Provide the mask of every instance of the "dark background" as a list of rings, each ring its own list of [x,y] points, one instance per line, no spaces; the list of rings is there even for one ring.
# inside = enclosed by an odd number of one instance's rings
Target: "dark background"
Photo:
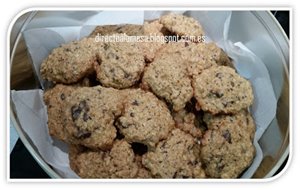
[[[10,155],[10,178],[50,178],[43,170],[38,164],[27,150],[20,139],[19,138]],[[273,15],[274,15],[281,25],[288,37],[289,37],[289,11],[271,11]],[[283,169],[287,161],[287,159],[286,159],[282,166],[278,170],[275,175]]]

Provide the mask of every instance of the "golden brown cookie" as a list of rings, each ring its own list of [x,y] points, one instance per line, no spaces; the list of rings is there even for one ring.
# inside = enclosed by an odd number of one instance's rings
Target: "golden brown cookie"
[[[98,53],[98,64],[95,64],[95,69],[97,76],[97,78],[103,86],[116,88],[120,89],[127,88],[132,86],[139,81],[142,72],[143,72],[145,64],[143,55],[143,51],[139,43],[135,42],[103,42],[103,48]],[[112,35],[117,38],[123,36],[124,38],[124,35]]]
[[[206,115],[205,118],[209,130],[204,134],[202,141],[201,158],[203,162],[206,173],[209,177],[216,178],[236,178],[251,164],[253,159],[255,155],[255,149],[253,145],[253,139],[255,131],[255,125],[253,120],[250,114],[246,111],[243,110],[238,113],[233,115],[222,115],[216,116],[210,115]]]
[[[156,144],[161,140],[167,138],[169,133],[175,125],[172,117],[165,103],[160,100],[154,95],[150,92],[146,92],[142,90],[132,90],[128,91],[128,95],[124,103],[124,108],[122,114],[118,119],[116,125],[119,129],[120,133],[124,135],[126,140],[129,142],[136,142],[144,144],[151,148],[155,147]]]
[[[119,92],[118,90],[110,88],[106,88],[99,86],[94,87],[84,87],[76,89],[71,95],[68,99],[65,111],[66,116],[67,120],[66,132],[68,136],[68,141],[74,144],[80,144],[86,146],[90,148],[99,149],[105,150],[111,148],[113,142],[116,136],[116,130],[113,124],[116,117],[117,117],[121,114],[122,106],[122,100],[123,96]]]
[[[162,98],[166,100],[170,104],[171,104],[174,110],[177,111],[184,108],[187,102],[192,98],[193,94],[193,89],[191,85],[191,80],[187,72],[186,66],[184,61],[179,54],[165,54],[156,58],[145,70],[144,75],[142,80],[143,88],[148,88],[152,90],[157,96]]]
[[[97,47],[98,49],[99,44],[95,42],[93,38],[84,38],[79,41],[74,41],[70,43],[61,45],[60,47],[53,49],[49,56],[42,62],[40,70],[42,78],[46,80],[51,81],[55,83],[63,83],[68,84],[77,82],[81,79],[90,74],[94,71],[93,66],[97,61],[96,54],[95,54]]]
[[[195,77],[193,81],[194,95],[197,100],[199,108],[205,111],[211,112],[212,114],[223,113],[236,113],[242,109],[247,108],[253,103],[254,98],[251,83],[247,80],[243,78],[235,72],[235,70],[229,67],[223,66],[213,66],[208,69],[204,70],[201,74]]]
[[[65,108],[67,104],[67,98],[71,96],[71,95],[74,91],[76,87],[58,84],[53,88],[46,91],[45,90],[44,97],[44,101],[47,107],[48,121],[47,123],[48,125],[49,134],[54,137],[61,140],[66,141],[67,139],[65,128],[67,121],[65,115]]]
[[[204,31],[203,31],[202,27],[198,21],[191,17],[189,17],[182,15],[172,13],[167,15],[162,16],[159,20],[161,24],[170,31],[180,36],[184,36],[188,37],[193,36],[197,37],[200,36],[200,37],[204,35]]]
[[[71,147],[69,153],[70,165],[73,170],[82,178],[136,178],[138,171],[138,165],[135,160],[135,156],[133,151],[131,148],[130,144],[123,140],[115,141],[111,150],[109,151],[94,151],[82,148],[83,147]]]
[[[164,140],[159,143],[154,151],[150,151],[143,156],[142,161],[143,165],[150,170],[153,175],[159,178],[204,178],[205,174],[203,169],[199,158],[200,150],[200,146],[195,140],[192,136],[184,132],[179,129],[174,129],[166,140]]]
[[[199,74],[204,70],[213,66],[221,65],[233,67],[230,59],[222,49],[218,47],[215,43],[194,43],[190,41],[184,40],[180,40],[177,42],[170,42],[162,47],[155,57],[161,56],[165,54],[179,54],[184,61],[187,66],[188,74],[193,77]]]

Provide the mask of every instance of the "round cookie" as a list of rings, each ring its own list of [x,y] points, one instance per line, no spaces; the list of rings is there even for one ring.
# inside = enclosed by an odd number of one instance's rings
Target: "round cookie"
[[[206,174],[210,177],[215,178],[237,178],[246,168],[250,166],[255,155],[255,149],[253,145],[253,139],[255,131],[255,125],[253,120],[250,114],[246,111],[243,110],[238,113],[233,115],[220,115],[216,116],[210,115],[205,115],[204,119],[207,123],[208,129],[204,135],[202,141],[201,158],[203,162]]]
[[[66,132],[68,136],[68,141],[74,144],[79,144],[95,149],[101,149],[105,150],[111,148],[112,143],[116,136],[116,130],[113,124],[115,119],[121,114],[122,106],[122,101],[123,97],[118,90],[110,88],[106,88],[99,86],[94,87],[84,87],[76,89],[71,95],[68,99],[67,105],[65,110],[67,121]]]
[[[170,31],[174,33],[180,35],[178,36],[183,36],[188,37],[193,36],[197,37],[200,36],[200,37],[204,35],[204,32],[201,26],[198,22],[198,21],[193,18],[182,15],[172,13],[167,15],[162,16],[159,20],[161,24]]]
[[[124,103],[124,107],[121,115],[116,122],[116,126],[117,126],[121,134],[123,134],[128,142],[136,142],[141,143],[148,146],[148,148],[152,148],[161,140],[166,138],[174,126],[174,122],[172,117],[165,103],[160,100],[150,92],[146,92],[142,90],[128,90],[128,95]]]
[[[199,159],[200,149],[200,145],[196,143],[194,139],[191,135],[187,134],[179,129],[174,129],[170,135],[167,139],[160,142],[159,143],[154,151],[151,151],[143,155],[142,162],[145,167],[149,169],[154,176],[160,178],[204,178],[205,176],[204,170],[202,168],[201,163]]]
[[[149,88],[158,96],[165,99],[169,103],[170,103],[174,110],[177,111],[183,109],[188,101],[192,98],[193,94],[193,89],[191,85],[191,80],[188,75],[184,61],[179,54],[164,54],[161,56],[156,58],[145,70],[144,75],[142,81],[142,88]]]
[[[70,147],[69,157],[70,161],[70,165],[73,170],[82,178],[136,178],[138,171],[138,165],[135,160],[135,156],[133,151],[131,148],[130,144],[123,140],[115,141],[111,150],[109,151],[94,151],[85,149],[81,147],[75,146],[74,145]]]
[[[40,68],[40,72],[43,79],[57,83],[63,83],[68,84],[77,82],[84,77],[90,74],[94,71],[93,66],[97,61],[95,52],[99,44],[95,43],[94,39],[90,38],[84,38],[79,41],[74,41],[70,43],[61,45],[60,47],[53,49],[49,56],[43,61]]]
[[[95,64],[95,68],[98,80],[100,81],[102,85],[108,87],[112,87],[120,89],[127,88],[132,86],[139,81],[140,77],[145,65],[142,48],[139,43],[131,42],[103,42],[103,49],[98,52],[98,60],[99,58],[98,64]],[[125,35],[113,35],[117,38],[122,36],[125,37]]]
[[[58,84],[53,88],[46,91],[45,92],[43,96],[44,100],[44,101],[47,107],[48,120],[47,122],[48,126],[49,134],[54,137],[61,140],[66,141],[67,137],[65,133],[66,119],[65,115],[66,99],[72,94],[75,89],[75,87],[71,86],[67,86],[59,84]]]
[[[235,113],[243,109],[248,107],[252,104],[254,99],[252,90],[251,83],[236,73],[232,68],[224,66],[213,66],[208,69],[204,70],[200,75],[196,76],[193,80],[194,95],[197,100],[197,107],[203,110],[211,112],[212,114],[223,113]]]
[[[157,53],[157,57],[166,54],[180,54],[182,58],[186,62],[188,72],[190,76],[195,76],[199,74],[204,70],[213,66],[221,65],[233,67],[233,66],[229,58],[224,51],[220,48],[214,43],[194,43],[190,41],[184,40],[180,40],[177,42],[170,42],[161,48],[161,50]]]

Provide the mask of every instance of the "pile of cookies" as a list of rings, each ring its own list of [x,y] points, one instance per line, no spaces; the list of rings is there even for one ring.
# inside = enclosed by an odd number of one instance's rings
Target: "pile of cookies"
[[[254,100],[251,84],[237,73],[234,68],[231,60],[224,51],[213,43],[205,43],[181,38],[177,41],[143,42],[95,42],[96,35],[126,35],[130,36],[147,35],[165,36],[169,35],[188,36],[203,36],[204,32],[200,24],[194,19],[186,16],[174,14],[168,14],[156,20],[147,22],[142,25],[124,25],[98,26],[89,37],[63,45],[54,49],[41,65],[40,71],[43,79],[53,83],[53,87],[45,91],[44,98],[48,114],[48,126],[50,135],[69,144],[69,156],[71,168],[82,178],[237,178],[251,164],[256,152],[253,143],[255,124],[248,110]]]

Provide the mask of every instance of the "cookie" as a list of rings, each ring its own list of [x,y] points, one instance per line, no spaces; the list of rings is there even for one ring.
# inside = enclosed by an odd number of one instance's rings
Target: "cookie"
[[[150,151],[143,156],[142,161],[143,165],[150,170],[153,175],[160,178],[204,178],[205,174],[200,161],[199,158],[200,151],[199,146],[191,135],[187,134],[179,129],[174,129],[170,135],[167,139],[160,142],[159,143],[154,151]]]
[[[84,150],[83,148],[73,147],[70,148],[69,156],[71,168],[82,178],[136,178],[138,171],[138,165],[135,161],[135,156],[133,151],[131,148],[130,144],[123,140],[115,141],[111,150],[109,151],[104,151]]]
[[[197,100],[197,104],[198,108],[209,112],[213,114],[222,113],[236,113],[242,109],[247,108],[252,104],[254,99],[251,84],[249,81],[243,78],[235,72],[232,68],[224,66],[213,66],[208,69],[204,70],[200,75],[196,76],[193,80],[194,95]]]
[[[103,86],[116,88],[120,89],[127,88],[132,86],[139,81],[140,77],[145,65],[142,48],[139,43],[135,42],[108,42],[103,44],[103,49],[98,52],[98,64],[95,64],[95,69],[97,76],[97,78]],[[124,38],[124,35],[113,35],[117,38],[123,36]]]
[[[253,145],[253,139],[255,131],[255,125],[253,120],[248,112],[243,110],[236,114],[232,115],[224,115],[212,116],[214,115],[205,116],[207,124],[209,129],[204,135],[202,141],[201,158],[203,162],[206,174],[210,177],[215,178],[237,178],[246,168],[250,166],[255,155],[255,149]]]
[[[83,145],[90,148],[106,150],[110,148],[113,142],[116,137],[116,130],[113,124],[116,118],[121,114],[122,106],[122,100],[123,96],[119,92],[118,90],[110,88],[106,88],[99,86],[94,87],[84,87],[76,89],[71,95],[68,99],[67,104],[65,110],[66,117],[67,119],[66,132],[68,136],[68,141],[73,144],[78,144]]]
[[[163,25],[158,22],[160,21],[156,20],[155,21],[149,22],[146,21],[144,24],[144,36],[148,37],[148,38],[144,40],[146,41],[141,43],[142,46],[145,59],[146,62],[149,63],[153,61],[156,54],[161,47],[165,44],[164,37],[163,33],[161,31],[163,27]],[[147,41],[148,39],[149,41],[149,42]]]
[[[78,82],[81,79],[90,74],[94,71],[93,66],[97,61],[95,52],[97,48],[98,44],[91,38],[84,38],[79,41],[74,41],[70,43],[61,45],[60,47],[53,49],[49,56],[43,61],[40,68],[40,72],[43,79],[56,83],[60,83],[69,84]]]
[[[179,54],[164,54],[153,61],[145,70],[144,75],[142,80],[142,84],[143,88],[148,88],[152,90],[156,95],[166,100],[173,108],[176,111],[180,110],[184,108],[186,103],[192,98],[193,94],[193,89],[191,85],[191,80],[187,72],[186,66],[183,59],[181,58]]]
[[[139,36],[143,35],[144,31],[143,25],[125,24],[123,25],[109,25],[97,26],[92,32],[89,36],[90,37],[97,37],[95,36],[100,35],[104,36],[106,35],[121,34],[125,34],[129,36]]]
[[[128,95],[124,103],[124,107],[121,115],[116,122],[116,126],[117,126],[121,134],[123,134],[128,142],[136,142],[141,143],[148,146],[148,148],[154,148],[157,143],[161,140],[166,138],[174,126],[174,122],[170,112],[164,102],[163,102],[150,92],[146,92],[142,90],[128,90]]]
[[[47,121],[49,133],[52,136],[58,139],[65,141],[67,140],[67,137],[65,131],[66,121],[65,112],[65,108],[67,104],[66,102],[68,97],[74,92],[75,88],[76,87],[58,84],[53,88],[46,91],[45,92],[43,97],[45,103],[47,107],[48,121]]]
[[[230,59],[222,49],[218,47],[215,43],[194,43],[190,41],[184,40],[180,40],[177,42],[170,42],[164,46],[160,50],[157,54],[157,58],[158,57],[165,54],[173,54],[175,53],[180,55],[185,62],[187,66],[188,74],[193,77],[199,74],[204,70],[213,66],[221,65],[233,67],[233,65]]]
[[[195,114],[193,112],[189,112],[183,109],[183,110],[178,111],[173,113],[173,117],[176,124],[176,127],[189,134],[198,139],[200,139],[202,136],[202,132],[198,125],[197,127],[196,124],[197,122]]]
[[[191,17],[188,17],[183,15],[175,14],[172,13],[167,15],[162,16],[159,20],[161,24],[170,31],[180,36],[191,37],[191,36],[196,37],[200,37],[204,35],[204,32],[201,25],[200,25],[198,21]]]

